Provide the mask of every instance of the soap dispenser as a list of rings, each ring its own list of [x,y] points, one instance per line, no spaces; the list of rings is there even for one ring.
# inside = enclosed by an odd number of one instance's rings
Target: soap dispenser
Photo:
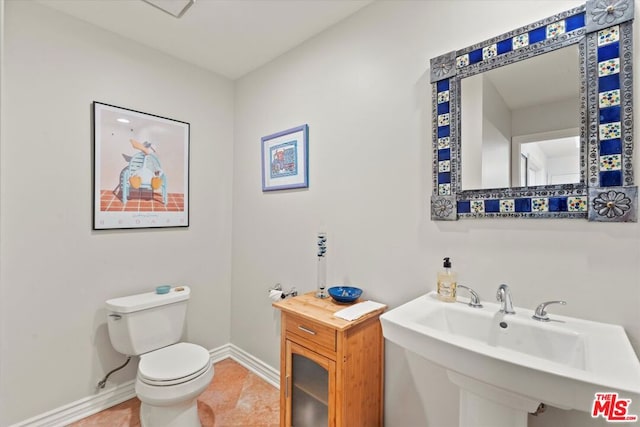
[[[456,302],[456,291],[457,281],[456,274],[450,270],[452,265],[449,257],[445,257],[442,271],[438,272],[437,279],[437,292],[439,300],[446,302]]]

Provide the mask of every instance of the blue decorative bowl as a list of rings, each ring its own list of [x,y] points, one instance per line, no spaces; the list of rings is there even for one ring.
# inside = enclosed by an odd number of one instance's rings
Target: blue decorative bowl
[[[357,300],[362,294],[362,289],[356,287],[344,286],[336,286],[328,289],[328,292],[333,299],[337,302],[342,303],[351,303]]]

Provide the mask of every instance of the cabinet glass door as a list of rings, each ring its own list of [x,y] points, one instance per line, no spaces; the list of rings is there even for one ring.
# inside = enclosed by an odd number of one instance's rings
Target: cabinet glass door
[[[334,406],[332,402],[333,396],[335,373],[335,362],[304,347],[287,340],[286,346],[287,350],[287,425],[295,427],[326,427],[335,425]]]

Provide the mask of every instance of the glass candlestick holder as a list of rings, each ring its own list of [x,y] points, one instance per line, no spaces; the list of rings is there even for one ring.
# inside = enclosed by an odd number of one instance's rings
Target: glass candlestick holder
[[[317,244],[318,248],[317,257],[318,261],[317,266],[317,287],[316,298],[326,298],[329,296],[326,290],[326,254],[327,250],[326,246],[327,240],[326,233],[322,232],[319,232],[317,238]]]

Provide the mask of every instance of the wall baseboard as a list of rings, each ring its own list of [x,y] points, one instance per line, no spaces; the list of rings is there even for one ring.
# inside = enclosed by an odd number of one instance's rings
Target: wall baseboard
[[[231,354],[230,355],[231,358],[273,386],[279,389],[280,385],[280,371],[269,365],[247,352],[232,344],[229,344]]]
[[[82,419],[135,397],[135,379],[100,392],[96,395],[83,398],[71,403],[12,425],[11,427],[64,427],[74,422]],[[279,389],[279,371],[233,344],[229,343],[210,351],[212,363],[216,363],[225,359],[231,358],[258,376]]]
[[[93,396],[89,396],[18,423],[10,427],[61,427],[68,426],[69,424],[135,397],[135,380],[132,380],[100,392]]]

